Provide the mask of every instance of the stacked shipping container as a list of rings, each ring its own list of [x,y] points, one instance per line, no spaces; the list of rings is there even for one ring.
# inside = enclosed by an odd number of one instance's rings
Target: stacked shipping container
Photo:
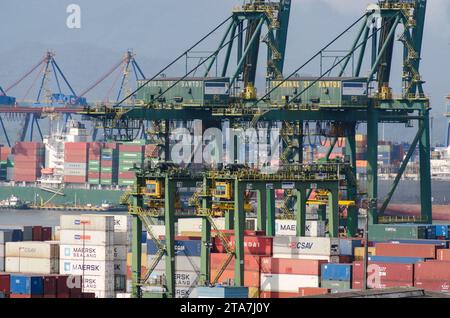
[[[64,182],[69,183],[84,183],[87,181],[88,155],[89,143],[83,142],[66,142],[64,146]]]
[[[89,144],[88,159],[88,183],[91,184],[100,184],[100,174],[101,168],[100,164],[101,158],[101,152],[102,144],[98,142],[93,142]]]
[[[41,173],[41,168],[43,167],[45,160],[44,158],[45,154],[45,150],[43,144],[38,142],[17,142],[14,148],[14,181],[19,182],[34,182],[40,177]]]
[[[100,183],[103,185],[112,185],[117,183],[117,177],[118,171],[117,173],[118,168],[117,145],[114,143],[106,143],[101,150],[100,177]]]
[[[135,177],[133,172],[129,171],[135,164],[139,166],[142,164],[144,157],[144,150],[145,140],[136,140],[136,141],[119,145],[119,162],[118,169],[119,167],[118,180],[118,184],[122,186],[126,186],[133,185]]]
[[[59,272],[59,244],[56,242],[29,242],[25,241],[23,242],[9,242],[5,244],[5,268],[6,272],[21,273],[48,274],[54,274]]]
[[[92,215],[86,216],[72,215],[62,215],[60,219],[60,250],[60,274],[79,275],[83,275],[83,292],[88,292],[95,293],[97,298],[110,298],[114,297],[114,219],[112,216]]]

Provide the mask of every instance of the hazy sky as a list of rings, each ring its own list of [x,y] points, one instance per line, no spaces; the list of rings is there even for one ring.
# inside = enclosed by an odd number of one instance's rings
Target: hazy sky
[[[241,4],[242,0],[73,0],[69,1],[63,0],[2,0],[0,6],[0,20],[2,44],[0,48],[0,85],[6,87],[19,77],[42,57],[45,51],[49,49],[56,51],[56,59],[65,72],[76,92],[81,92],[115,64],[127,49],[133,49],[137,59],[148,78],[217,24],[229,16],[233,6]],[[285,73],[295,69],[342,30],[360,16],[371,1],[367,0],[293,0],[291,22],[289,31]],[[433,140],[444,143],[446,119],[442,115],[446,111],[444,97],[450,93],[450,0],[429,0],[421,69],[427,93],[431,96],[434,120]],[[81,7],[81,29],[69,29],[66,25],[66,7],[73,2]],[[92,99],[103,99],[113,82],[113,77],[86,96]],[[20,98],[25,97],[31,81],[10,92]],[[348,49],[353,37],[349,35],[333,48]],[[180,75],[185,66],[181,62],[167,74]],[[393,83],[400,81],[400,67],[398,63],[394,66]],[[319,70],[317,61],[303,72],[316,75]],[[201,49],[214,49],[220,33]],[[35,89],[30,91],[27,97],[36,97]],[[410,139],[410,130],[406,131],[404,139]],[[259,69],[259,75],[263,75],[264,69]]]

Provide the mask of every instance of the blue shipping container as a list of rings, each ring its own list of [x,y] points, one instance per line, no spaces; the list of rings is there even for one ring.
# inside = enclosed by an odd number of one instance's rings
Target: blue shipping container
[[[43,278],[44,277],[40,276],[21,274],[12,274],[10,277],[10,287],[11,293],[16,294],[39,295],[43,295]]]
[[[443,237],[447,239],[449,236],[448,234],[449,230],[448,225],[435,225],[436,229],[436,237]]]
[[[361,247],[362,245],[362,243],[360,239],[339,239],[339,241],[340,255],[344,255],[353,256],[354,254],[354,248],[357,247]]]
[[[5,234],[5,238],[7,235],[10,239],[10,241],[14,242],[23,241],[23,231],[19,229],[0,229],[0,231],[7,232],[11,233],[9,234]]]
[[[436,239],[436,226],[434,225],[427,225],[426,228],[426,238],[429,239]]]
[[[248,298],[248,287],[239,287],[217,286],[215,287],[196,287],[196,293],[198,298]]]
[[[351,281],[352,271],[352,265],[350,264],[346,264],[331,263],[327,264],[322,264],[321,267],[321,280],[340,281]]]
[[[144,231],[142,233],[141,239],[141,243],[143,244],[147,242],[147,233],[148,232]]]
[[[201,256],[201,240],[176,240],[175,243],[175,255],[186,256]],[[156,254],[158,249],[157,249],[156,245],[153,240],[147,240],[147,254],[150,255],[154,255]],[[165,241],[162,241],[163,244],[165,244]]]
[[[401,257],[381,256],[369,256],[368,259],[369,261],[387,263],[411,264],[414,264],[418,262],[422,262],[426,260],[424,258],[408,257]]]

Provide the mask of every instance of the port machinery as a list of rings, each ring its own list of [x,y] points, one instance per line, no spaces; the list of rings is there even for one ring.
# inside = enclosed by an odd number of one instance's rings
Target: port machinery
[[[283,187],[283,182],[295,185],[287,191],[296,198],[294,214],[298,224],[304,225],[304,207],[312,190],[323,188],[328,208],[320,211],[328,218],[330,236],[337,236],[336,225],[342,221],[336,215],[340,195],[347,203],[347,235],[354,236],[358,203],[364,202],[367,206],[367,216],[370,224],[377,224],[384,216],[384,212],[415,149],[419,147],[420,167],[421,222],[432,221],[431,199],[429,101],[424,92],[420,66],[427,0],[380,1],[369,6],[363,15],[303,64],[287,76],[283,69],[291,4],[290,0],[272,1],[245,1],[243,6],[234,9],[232,15],[154,76],[144,80],[133,94],[143,101],[129,107],[122,104],[127,98],[110,107],[88,108],[83,113],[102,125],[111,139],[131,141],[142,120],[150,120],[157,129],[148,133],[161,141],[160,166],[136,168],[136,183],[132,191],[124,195],[123,202],[130,202],[129,209],[133,216],[132,272],[134,297],[141,296],[147,273],[142,280],[140,269],[140,235],[143,224],[151,234],[150,221],[163,209],[166,229],[164,244],[152,235],[160,251],[155,261],[167,254],[165,296],[174,298],[174,202],[177,182],[202,182],[202,191],[196,191],[190,201],[195,206],[195,214],[202,218],[202,284],[215,283],[217,279],[210,280],[207,271],[210,228],[214,225],[215,205],[220,207],[224,203],[233,204],[233,209],[224,209],[227,228],[235,230],[234,246],[219,234],[229,256],[222,269],[235,257],[235,285],[242,285],[244,272],[242,267],[243,235],[245,215],[243,191],[258,191],[258,231],[265,228],[267,235],[273,235],[272,187]],[[231,127],[273,128],[280,123],[283,149],[281,171],[266,175],[253,167],[240,167],[224,170],[204,166],[198,170],[200,177],[191,176],[195,169],[186,170],[189,177],[178,175],[185,167],[170,164],[169,125],[171,121],[189,121],[202,120],[203,129],[220,126],[223,121],[229,122]],[[378,203],[377,163],[378,127],[380,123],[390,123],[418,129],[416,135],[387,196],[382,203]],[[168,78],[159,76],[212,34],[228,23],[227,28],[217,50],[182,77]],[[313,77],[299,77],[297,73],[359,25],[360,27],[351,48],[328,69]],[[356,167],[356,128],[359,123],[367,123],[367,194],[357,193],[357,180],[353,181]],[[302,150],[304,141],[310,134],[307,128],[315,124],[317,134],[332,141],[322,166],[303,162]],[[339,138],[346,138],[346,156],[344,162],[334,163],[335,171],[344,166],[353,173],[338,174],[346,181],[344,187],[337,186],[338,180],[331,180],[329,185],[323,184],[323,175],[333,164],[329,157]],[[390,87],[396,31],[401,35],[397,39],[403,49],[401,82],[403,87],[398,95]],[[262,41],[267,46],[266,77],[266,92],[258,96],[255,86],[257,62]],[[221,52],[225,53],[221,77],[209,77],[211,66]],[[150,182],[151,193],[159,193],[160,197],[147,208],[145,204],[145,180]],[[292,180],[297,176],[305,178],[304,169],[312,166],[318,169],[311,179]],[[201,65],[208,65],[203,78],[190,77]],[[236,66],[229,72],[234,44],[236,49]],[[348,77],[348,66],[351,59],[357,60],[356,65]],[[297,234],[302,235],[302,226],[298,226]],[[155,173],[164,173],[156,178]]]
[[[129,83],[133,73],[136,81],[146,77],[138,64],[132,51],[128,50],[120,60],[110,69],[81,93],[77,94],[60,67],[55,58],[55,52],[47,51],[41,60],[5,89],[0,89],[0,124],[6,143],[11,146],[11,137],[4,126],[4,120],[21,122],[18,141],[34,140],[34,129],[36,128],[39,134],[40,140],[42,140],[43,135],[40,123],[40,119],[49,118],[53,120],[58,119],[63,116],[65,126],[72,115],[80,114],[89,104],[84,96],[108,78],[117,73],[107,95],[103,101],[94,103],[94,105],[106,105],[111,102],[108,97],[116,86],[118,87],[117,95],[113,102],[116,102],[131,91]],[[17,99],[6,94],[28,80],[32,82],[23,99]],[[32,100],[26,98],[36,84],[39,84],[36,98]],[[95,126],[92,137],[96,138],[98,130]],[[50,84],[54,79],[55,88]],[[65,84],[68,94],[62,85]],[[134,102],[131,97],[128,102]]]

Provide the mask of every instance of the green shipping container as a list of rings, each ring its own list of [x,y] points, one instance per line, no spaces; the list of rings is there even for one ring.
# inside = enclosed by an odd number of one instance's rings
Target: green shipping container
[[[135,159],[122,159],[120,160],[119,161],[119,165],[131,165],[131,166],[135,163],[139,163],[142,161],[138,159],[137,160]]]
[[[90,184],[100,184],[100,179],[89,179],[88,182]]]
[[[326,280],[322,280],[321,283],[321,287],[324,288],[339,290],[346,290],[351,289],[351,282],[349,281],[340,281]]]
[[[368,235],[370,241],[384,241],[396,239],[426,239],[426,226],[421,225],[409,224],[402,225],[384,224],[377,224],[375,225],[369,225],[369,231]]]
[[[101,170],[101,172],[113,172],[113,167],[102,167]]]
[[[121,161],[123,159],[135,159],[142,160],[143,156],[143,153],[141,152],[121,152],[119,156],[119,161]]]
[[[99,172],[100,171],[100,167],[89,167],[88,170],[90,172]]]
[[[134,185],[132,184],[134,184],[134,180],[120,179],[119,178],[118,184],[122,186]]]
[[[112,185],[112,179],[101,179],[100,182],[100,184],[105,185]]]
[[[135,140],[134,140],[130,142],[125,142],[122,144],[127,145],[142,145],[140,146],[146,145],[147,141],[144,139],[137,139]]]

